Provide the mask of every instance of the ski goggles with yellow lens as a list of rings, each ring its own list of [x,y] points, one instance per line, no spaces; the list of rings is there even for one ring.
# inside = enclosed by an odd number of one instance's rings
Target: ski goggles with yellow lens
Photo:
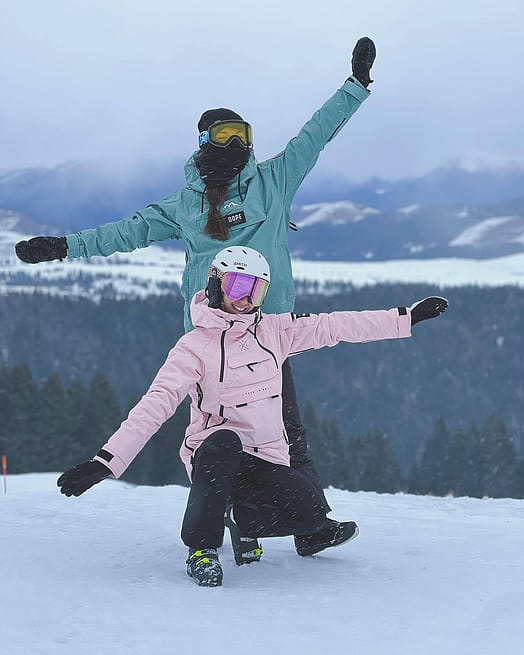
[[[217,121],[209,126],[208,130],[202,131],[199,136],[199,146],[209,143],[219,147],[227,147],[235,137],[245,146],[252,147],[252,128],[248,122],[238,121]]]
[[[238,300],[247,296],[251,303],[258,307],[263,303],[269,286],[269,282],[263,279],[252,275],[234,272],[226,272],[221,279],[222,289],[223,293],[228,296],[231,300]]]

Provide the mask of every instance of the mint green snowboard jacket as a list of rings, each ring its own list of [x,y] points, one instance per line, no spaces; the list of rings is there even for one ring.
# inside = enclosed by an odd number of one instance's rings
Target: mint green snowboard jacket
[[[229,185],[229,190],[221,210],[222,216],[227,216],[230,227],[229,238],[224,242],[213,239],[204,233],[208,208],[204,184],[194,163],[194,154],[185,166],[187,186],[164,199],[136,212],[130,217],[67,236],[68,259],[98,255],[108,256],[116,252],[127,252],[146,247],[155,242],[171,239],[182,239],[185,245],[186,265],[183,275],[181,292],[185,301],[184,325],[187,332],[193,328],[188,310],[194,293],[206,287],[208,268],[215,254],[224,247],[231,245],[245,245],[260,251],[270,263],[271,283],[264,305],[264,313],[285,313],[293,310],[295,297],[288,243],[291,203],[301,183],[314,166],[322,149],[340,130],[370,93],[351,77],[312,117],[288,144],[283,152],[271,159],[258,163],[252,154],[244,169]]]

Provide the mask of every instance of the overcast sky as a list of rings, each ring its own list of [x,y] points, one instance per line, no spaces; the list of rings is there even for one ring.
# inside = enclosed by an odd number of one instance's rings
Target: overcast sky
[[[524,161],[524,0],[295,0],[228,0],[222,4],[217,0],[3,0],[0,21],[0,170],[105,157],[131,161],[145,155],[186,159],[196,147],[198,117],[208,107],[231,106],[253,124],[256,156],[260,160],[277,154],[315,110],[331,95],[350,73],[350,56],[355,41],[364,34],[373,38],[378,49],[371,96],[322,156],[318,168],[356,180],[376,175],[392,178],[422,174],[454,158],[491,162]]]

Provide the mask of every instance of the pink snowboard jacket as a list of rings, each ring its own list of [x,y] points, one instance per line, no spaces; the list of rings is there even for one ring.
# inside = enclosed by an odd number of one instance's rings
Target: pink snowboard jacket
[[[335,312],[320,315],[264,314],[237,315],[209,308],[203,290],[194,296],[191,305],[191,318],[195,329],[182,337],[172,349],[147,392],[131,411],[128,417],[103,447],[109,460],[98,455],[94,458],[109,467],[115,477],[120,477],[136,456],[167,419],[171,416],[188,393],[191,399],[191,420],[179,453],[191,479],[192,455],[208,436],[222,426],[237,433],[246,452],[276,464],[289,465],[288,443],[282,418],[281,392],[282,388],[281,366],[287,357],[304,351],[334,345],[341,341],[357,343],[411,336],[410,308],[356,312]]]

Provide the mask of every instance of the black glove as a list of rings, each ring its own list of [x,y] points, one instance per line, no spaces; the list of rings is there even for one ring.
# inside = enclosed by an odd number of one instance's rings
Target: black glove
[[[74,467],[65,472],[58,478],[57,483],[61,493],[69,497],[73,495],[78,497],[88,489],[111,475],[110,469],[100,462],[95,460],[90,460]]]
[[[15,247],[16,253],[19,259],[26,263],[37,263],[45,261],[62,260],[67,256],[67,242],[66,237],[38,236],[26,241],[21,241],[17,243]]]
[[[373,81],[369,75],[372,66],[376,56],[376,49],[373,41],[368,37],[362,37],[357,42],[353,50],[351,63],[352,67],[352,74],[366,89]]]
[[[411,306],[411,324],[412,326],[421,321],[437,317],[447,309],[448,305],[448,301],[442,297],[429,297],[419,301],[418,301]]]

